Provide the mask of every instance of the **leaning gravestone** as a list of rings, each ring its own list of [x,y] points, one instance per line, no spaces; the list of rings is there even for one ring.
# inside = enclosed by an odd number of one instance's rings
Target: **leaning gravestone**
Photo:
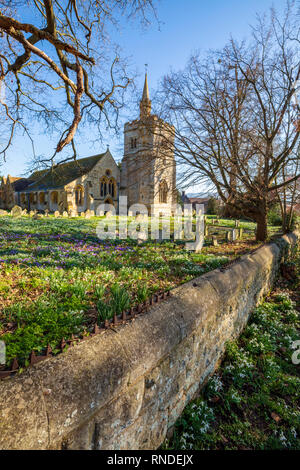
[[[19,217],[21,216],[23,211],[21,207],[16,205],[11,209],[11,215],[14,217]]]

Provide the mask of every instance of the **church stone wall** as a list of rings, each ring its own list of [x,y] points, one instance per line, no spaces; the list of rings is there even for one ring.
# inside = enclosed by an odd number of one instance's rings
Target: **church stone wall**
[[[241,258],[225,270],[215,270],[173,290],[169,298],[150,309],[148,313],[137,317],[135,321],[122,326],[115,331],[107,331],[91,338],[71,348],[66,352],[27,369],[20,375],[0,382],[0,449],[127,449],[155,449],[159,447],[187,404],[197,393],[209,375],[213,373],[224,353],[226,341],[237,337],[246,324],[250,313],[264,295],[268,293],[276,278],[282,258],[299,238],[300,234],[292,233]]]
[[[88,209],[96,211],[99,204],[103,203],[109,196],[101,197],[100,190],[100,181],[103,176],[105,176],[107,169],[110,173],[110,176],[114,178],[117,184],[117,188],[120,181],[120,171],[114,160],[110,154],[106,154],[94,167],[90,172],[75,180],[64,187],[67,195],[67,203],[68,210],[72,208],[76,209],[80,212]],[[75,188],[78,186],[82,186],[84,190],[84,202],[82,206],[76,206],[75,195]],[[111,199],[116,208],[117,208],[118,193],[116,192],[115,197]]]

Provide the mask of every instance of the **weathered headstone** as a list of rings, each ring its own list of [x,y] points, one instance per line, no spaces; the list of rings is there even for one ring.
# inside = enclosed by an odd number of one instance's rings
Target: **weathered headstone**
[[[64,217],[68,217],[68,215],[67,211],[63,211],[62,217],[63,216]]]
[[[218,246],[218,240],[216,236],[212,236],[212,242],[213,246]]]
[[[86,218],[84,219],[90,219],[91,217],[90,212],[87,210],[85,213],[84,217]]]
[[[107,211],[105,215],[107,217],[105,218],[109,218],[113,216],[112,215],[111,211]]]
[[[22,211],[22,215],[27,215],[27,209],[25,209]]]
[[[43,218],[43,215],[39,213],[35,213],[37,214],[34,214],[33,219],[35,220],[39,220]]]
[[[4,210],[0,209],[0,216],[4,216],[8,214],[6,210]]]
[[[31,210],[29,213],[29,216],[32,217],[34,216],[36,212]]]
[[[237,229],[233,229],[232,232],[232,241],[236,241],[238,237],[238,231]]]
[[[77,211],[75,209],[71,209],[69,212],[69,217],[77,217],[78,215]]]
[[[11,215],[14,217],[19,217],[21,216],[23,211],[21,207],[17,205],[15,205],[11,210]]]
[[[45,211],[45,216],[48,217],[49,217],[49,211],[47,208]]]
[[[55,211],[54,213],[54,217],[56,218],[60,216],[60,212],[59,211]]]

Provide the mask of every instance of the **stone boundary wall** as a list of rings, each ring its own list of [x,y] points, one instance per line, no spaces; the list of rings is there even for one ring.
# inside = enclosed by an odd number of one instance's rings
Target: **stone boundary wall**
[[[247,322],[250,313],[264,294],[268,293],[277,275],[281,259],[300,236],[294,232],[260,248],[251,254],[242,257],[226,269],[217,269],[173,290],[170,297],[132,322],[81,343],[64,353],[29,368],[22,374],[0,382],[0,449],[157,449],[187,404],[197,393],[206,379],[215,369],[224,352],[225,342],[238,336]]]

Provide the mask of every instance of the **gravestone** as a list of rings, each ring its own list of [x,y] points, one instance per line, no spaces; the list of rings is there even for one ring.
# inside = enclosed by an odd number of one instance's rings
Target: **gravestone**
[[[49,211],[47,208],[45,211],[45,216],[48,217],[49,217]]]
[[[59,211],[55,211],[54,213],[54,217],[56,218],[60,216],[60,215]]]
[[[39,213],[35,213],[37,214],[34,214],[33,219],[35,220],[39,220],[43,218],[43,215]]]
[[[231,230],[227,230],[226,233],[226,239],[228,242],[232,241],[232,232]]]
[[[137,214],[135,217],[135,221],[140,222],[144,220],[144,214]]]
[[[7,211],[0,209],[0,216],[4,216],[8,214]]]
[[[105,215],[107,219],[108,218],[111,218],[112,216],[112,215],[111,211],[107,211]]]
[[[27,215],[27,209],[25,209],[22,211],[22,215]]]
[[[35,215],[35,211],[30,210],[32,211],[29,212],[29,216],[32,217]]]
[[[19,217],[21,216],[23,211],[21,207],[17,205],[15,205],[11,210],[11,215],[14,217]]]
[[[71,217],[77,217],[78,215],[77,211],[75,209],[71,209],[69,212],[69,217],[73,218]]]
[[[216,236],[212,236],[212,245],[214,246],[218,246],[218,240]]]
[[[68,217],[68,215],[67,211],[63,211],[62,217],[63,216],[64,217]]]
[[[89,211],[87,210],[84,215],[85,219],[90,219],[91,217],[91,215]]]
[[[238,231],[237,229],[233,229],[232,232],[232,241],[236,241],[238,237]]]

